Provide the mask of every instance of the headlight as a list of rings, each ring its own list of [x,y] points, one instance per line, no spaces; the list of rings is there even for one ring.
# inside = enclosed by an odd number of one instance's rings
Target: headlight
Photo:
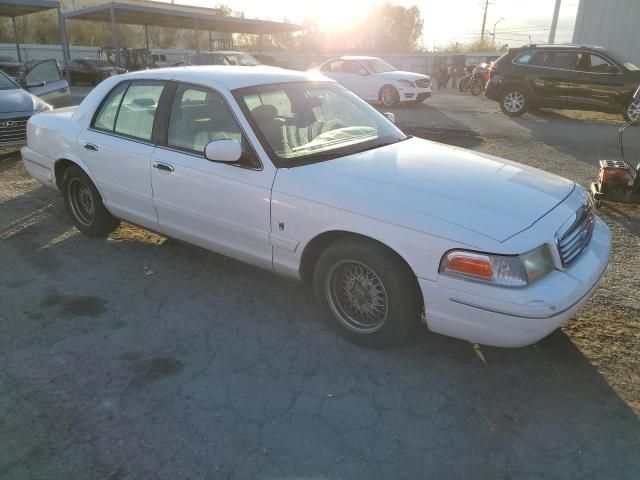
[[[415,82],[407,80],[399,80],[399,83],[404,86],[409,87],[415,87]]]
[[[454,250],[447,253],[442,258],[439,269],[440,273],[458,277],[502,286],[513,287],[525,286],[542,277],[554,269],[552,256],[548,246],[544,245],[522,255],[497,255],[461,250]]]

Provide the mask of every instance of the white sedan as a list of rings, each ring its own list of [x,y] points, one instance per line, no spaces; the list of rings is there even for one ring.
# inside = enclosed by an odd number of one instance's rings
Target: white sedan
[[[377,57],[359,56],[345,56],[331,59],[312,69],[312,71],[318,71],[342,84],[367,101],[379,102],[386,106],[393,106],[399,103],[420,103],[427,99],[431,96],[432,83],[429,76],[405,71],[400,71],[385,61]]]
[[[407,136],[371,106],[339,84],[322,76],[267,67],[247,68],[223,66],[147,70],[109,78],[92,91],[78,107],[36,114],[28,122],[28,144],[21,151],[29,173],[46,186],[60,191],[77,229],[90,236],[105,236],[117,228],[121,219],[311,284],[332,325],[357,343],[381,347],[401,341],[421,318],[432,331],[484,344],[513,347],[527,345],[544,337],[573,316],[592,294],[608,263],[611,245],[609,228],[595,215],[585,189],[565,179],[513,162]]]

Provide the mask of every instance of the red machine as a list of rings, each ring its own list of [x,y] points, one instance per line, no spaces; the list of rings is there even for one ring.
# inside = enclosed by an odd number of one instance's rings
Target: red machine
[[[618,133],[618,138],[622,160],[601,160],[598,181],[591,184],[591,194],[596,208],[600,208],[603,201],[611,201],[640,204],[640,162],[635,168],[625,160],[623,137],[626,129],[631,125],[640,119],[640,115],[622,127]],[[637,102],[640,101],[640,86],[633,95],[633,100]]]

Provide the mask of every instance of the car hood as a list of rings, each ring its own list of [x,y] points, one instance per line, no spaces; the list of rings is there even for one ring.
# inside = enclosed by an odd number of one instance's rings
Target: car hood
[[[46,107],[47,104],[44,101],[22,89],[16,88],[14,89],[0,90],[0,113],[29,112],[38,111]]]
[[[501,242],[505,241],[526,229],[564,200],[575,189],[575,184],[569,180],[517,163],[463,149],[414,138],[391,145],[333,160],[288,169],[278,173],[277,191],[435,235],[442,235],[433,225],[444,222]]]
[[[393,71],[389,72],[386,72],[379,74],[382,78],[393,80],[407,80],[414,81],[419,80],[430,79],[429,76],[412,72],[400,71]]]

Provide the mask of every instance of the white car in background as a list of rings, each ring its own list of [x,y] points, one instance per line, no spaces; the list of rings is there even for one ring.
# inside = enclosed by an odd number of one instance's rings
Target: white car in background
[[[510,161],[404,135],[392,122],[348,89],[321,75],[267,67],[212,66],[138,71],[104,80],[74,109],[41,113],[30,118],[22,158],[31,175],[48,187],[61,191],[74,224],[86,235],[107,236],[123,220],[314,285],[317,298],[334,328],[360,344],[379,347],[399,342],[422,317],[432,331],[475,342],[499,346],[523,346],[539,340],[571,318],[593,293],[608,263],[611,246],[609,228],[595,214],[585,189],[569,180]]]
[[[388,107],[394,106],[399,103],[420,103],[430,97],[432,84],[429,76],[416,73],[398,70],[387,62],[377,57],[361,56],[344,56],[328,60],[311,70],[323,72],[322,74],[335,80],[351,90],[366,101],[379,102]]]

